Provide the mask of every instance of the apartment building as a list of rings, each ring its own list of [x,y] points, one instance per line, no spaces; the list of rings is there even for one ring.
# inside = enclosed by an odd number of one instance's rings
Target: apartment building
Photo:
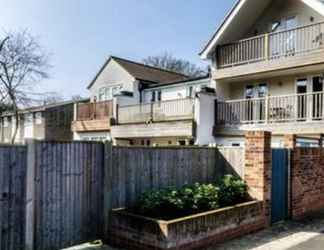
[[[174,145],[207,145],[215,141],[212,134],[214,121],[213,115],[209,115],[214,112],[214,103],[216,98],[215,91],[211,87],[210,76],[193,79],[184,81],[149,85],[141,93],[144,102],[133,105],[119,106],[117,109],[117,118],[115,126],[112,126],[112,134],[117,144],[136,145],[153,145],[157,146]]]
[[[239,0],[225,18],[223,22],[201,53],[201,58],[212,62],[212,78],[214,82],[218,99],[215,107],[216,111],[214,134],[217,144],[228,145],[244,145],[243,133],[248,130],[267,130],[272,132],[274,147],[283,145],[282,136],[285,134],[294,133],[306,138],[312,139],[324,134],[324,41],[324,0]]]
[[[15,139],[15,143],[23,143],[28,139],[48,140],[63,141],[69,141],[73,139],[73,134],[71,130],[71,126],[73,119],[73,114],[74,102],[64,102],[56,104],[46,105],[25,109],[19,111],[19,116],[17,132]],[[3,113],[0,118],[0,143],[9,143],[11,142],[16,129],[16,116],[10,112]]]
[[[209,108],[211,113],[214,112],[215,94],[211,87],[210,77],[203,77],[192,79],[184,75],[116,57],[110,57],[88,87],[90,94],[90,101],[86,103],[79,103],[75,105],[75,117],[72,128],[75,140],[110,140],[119,145],[173,145],[206,144],[214,142],[212,133],[215,117],[199,112],[201,105],[206,105],[205,109]],[[200,130],[196,128],[203,128],[201,124],[210,127]]]

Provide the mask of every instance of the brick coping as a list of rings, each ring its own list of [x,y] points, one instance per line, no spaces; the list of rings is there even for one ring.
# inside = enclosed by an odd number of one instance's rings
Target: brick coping
[[[253,200],[255,201],[251,201],[243,203],[233,206],[226,207],[209,211],[192,215],[183,217],[181,218],[170,220],[160,220],[135,214],[134,213],[126,212],[126,208],[122,208],[114,209],[111,211],[114,213],[131,217],[144,220],[145,221],[155,222],[156,224],[165,225],[169,225],[181,222],[183,222],[202,217],[210,215],[221,214],[225,212],[233,209],[245,207],[263,203],[263,201],[259,201]]]

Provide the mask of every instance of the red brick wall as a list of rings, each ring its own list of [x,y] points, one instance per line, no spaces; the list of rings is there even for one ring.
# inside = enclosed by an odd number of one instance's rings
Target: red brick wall
[[[259,132],[247,132],[245,136],[246,136],[245,150],[245,180],[249,188],[249,192],[251,197],[258,200],[265,202],[264,207],[264,214],[267,219],[267,223],[270,224],[271,206],[271,176],[272,172],[271,159],[271,132],[257,131]]]
[[[315,211],[320,209],[324,209],[324,148],[295,148],[292,153],[291,171],[292,181],[291,179],[292,191],[292,203],[291,212],[293,219],[298,219],[303,217]]]

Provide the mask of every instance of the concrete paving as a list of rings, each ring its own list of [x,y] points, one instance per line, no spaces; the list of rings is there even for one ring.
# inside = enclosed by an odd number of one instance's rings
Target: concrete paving
[[[217,245],[207,248],[207,250],[324,250],[324,212],[315,215],[311,218],[296,222],[290,221],[278,224],[270,228],[257,233],[233,240],[223,244]]]
[[[278,224],[268,229],[230,241],[226,243],[212,246],[204,250],[324,250],[324,210],[323,212],[315,215],[311,218],[296,222],[290,221]],[[89,244],[85,244],[77,247],[66,249],[64,250],[117,250],[119,249],[114,249],[107,246],[96,246]]]

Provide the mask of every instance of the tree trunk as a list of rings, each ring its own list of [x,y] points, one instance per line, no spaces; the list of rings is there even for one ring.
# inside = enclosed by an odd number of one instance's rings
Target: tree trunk
[[[15,117],[15,128],[11,139],[11,143],[14,144],[15,142],[18,130],[19,122],[19,114],[17,105],[14,96],[12,99],[13,105],[13,109]]]

